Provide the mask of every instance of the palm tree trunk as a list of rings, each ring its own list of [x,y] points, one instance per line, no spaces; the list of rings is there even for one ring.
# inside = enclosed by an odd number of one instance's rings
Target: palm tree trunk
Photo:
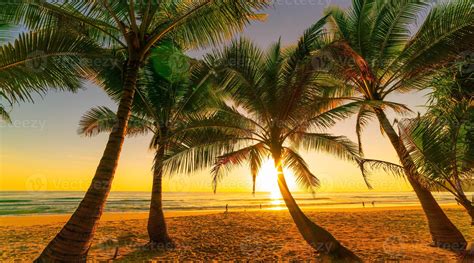
[[[474,226],[474,206],[472,202],[471,204],[471,200],[470,202],[467,197],[463,194],[460,199],[457,200],[466,210],[468,214],[471,218],[471,226]]]
[[[428,221],[429,229],[433,240],[433,244],[439,247],[455,250],[462,250],[466,245],[466,241],[461,233],[446,215],[437,202],[430,191],[420,183],[418,179],[422,176],[416,171],[416,167],[406,148],[390,123],[382,109],[374,108],[376,114],[383,129],[389,138],[398,155],[408,180],[416,194],[420,202]]]
[[[109,137],[106,147],[91,184],[83,199],[74,213],[69,220],[61,230],[42,252],[42,253],[34,262],[85,262],[87,257],[91,242],[104,208],[111,186],[126,133],[128,121],[130,116],[131,107],[135,91],[140,63],[137,61],[130,61],[127,63],[126,74],[124,84],[123,94],[119,104],[117,115],[118,120],[117,125],[112,131]]]
[[[148,226],[147,226],[150,242],[149,244],[150,248],[171,248],[174,246],[172,241],[168,234],[165,220],[162,205],[162,182],[163,172],[162,167],[165,150],[165,147],[160,146],[157,151],[155,158],[154,171],[152,191],[150,210],[148,221]]]
[[[331,262],[337,261],[338,262],[361,262],[363,261],[352,252],[341,244],[327,231],[310,220],[301,210],[294,199],[286,183],[279,155],[277,153],[274,157],[275,166],[277,167],[278,175],[278,183],[282,196],[289,211],[299,231],[307,243],[320,253],[324,255]]]
[[[471,226],[474,226],[474,207],[471,203],[470,205],[466,205],[465,207],[467,211],[467,212],[471,218]]]
[[[469,208],[466,208],[468,213],[471,218],[471,226],[474,226],[474,206],[471,204]]]

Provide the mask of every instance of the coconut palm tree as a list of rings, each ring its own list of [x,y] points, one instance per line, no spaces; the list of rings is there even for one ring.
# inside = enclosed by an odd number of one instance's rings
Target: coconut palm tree
[[[181,62],[185,65],[189,65],[190,60],[176,48],[166,45],[155,48],[145,68],[141,71],[137,89],[138,94],[132,106],[132,112],[128,123],[127,136],[153,134],[149,147],[156,152],[153,163],[153,179],[150,209],[147,228],[150,242],[149,248],[170,247],[174,245],[168,234],[162,206],[162,184],[164,173],[163,161],[173,156],[175,149],[181,147],[188,142],[174,136],[175,130],[186,124],[187,114],[206,111],[204,105],[210,103],[212,95],[206,88],[203,82],[192,85],[191,81],[197,78],[191,78],[189,66],[184,66],[176,69],[174,63],[178,56],[183,58]],[[117,123],[117,116],[112,110],[106,107],[95,107],[83,115],[79,127],[79,134],[91,136],[104,132],[110,132]],[[121,86],[116,85],[106,89],[109,93]],[[199,68],[195,61],[193,67]],[[113,74],[108,78],[114,78]],[[164,57],[169,59],[163,61]]]
[[[57,260],[68,261],[85,261],[98,222],[102,214],[106,199],[109,193],[126,133],[132,103],[135,93],[139,69],[149,57],[151,48],[164,39],[171,39],[185,48],[203,46],[217,43],[240,30],[252,20],[261,18],[256,12],[267,5],[267,0],[201,0],[155,1],[151,0],[139,1],[111,1],[107,0],[89,1],[78,0],[64,1],[21,0],[4,3],[0,12],[0,18],[7,22],[20,23],[31,30],[56,28],[60,27],[69,28],[101,43],[113,51],[120,51],[126,59],[123,65],[123,87],[117,113],[118,123],[110,134],[107,144],[91,184],[78,208],[56,237],[50,242],[37,261]]]
[[[41,96],[45,94],[48,89],[53,89],[75,91],[81,87],[81,75],[90,74],[91,70],[87,63],[80,63],[86,59],[91,59],[103,54],[100,47],[93,41],[83,36],[62,30],[42,30],[20,34],[16,39],[12,37],[15,27],[3,24],[0,27],[0,40],[3,44],[0,48],[0,99],[0,118],[10,123],[9,111],[5,108],[21,102],[33,102],[35,94]],[[7,105],[2,104],[4,99]]]
[[[474,170],[474,145],[473,141],[474,135],[474,97],[473,72],[454,71],[456,76],[449,72],[435,80],[431,97],[431,104],[427,113],[419,118],[402,121],[399,125],[403,141],[420,172],[432,184],[434,188],[450,192],[466,210],[472,220],[471,224],[474,225],[474,204],[466,195],[464,189],[468,188],[473,178]]]
[[[353,0],[352,8],[345,10],[335,7],[327,8],[326,13],[330,15],[328,24],[335,39],[333,43],[318,54],[323,63],[318,66],[347,81],[348,89],[353,91],[351,106],[358,109],[356,131],[360,143],[361,132],[372,117],[378,119],[382,130],[388,137],[396,152],[405,171],[406,177],[416,193],[426,215],[434,245],[452,247],[462,247],[466,242],[463,236],[445,214],[427,187],[414,162],[386,114],[387,109],[404,114],[410,110],[403,104],[390,101],[390,95],[427,88],[432,77],[437,74],[439,68],[456,58],[460,52],[473,49],[471,44],[474,40],[474,11],[472,7],[472,1],[466,0],[453,1],[430,6],[427,1],[409,0],[392,1],[376,0]],[[421,25],[413,31],[416,20],[424,11],[428,11]]]
[[[458,104],[450,109],[445,109],[445,112],[452,115],[442,119],[427,115],[417,119],[404,120],[399,124],[401,131],[402,139],[415,163],[425,178],[432,184],[431,189],[447,191],[454,195],[458,203],[464,207],[472,220],[472,225],[474,225],[474,205],[466,195],[464,191],[470,184],[474,172],[473,167],[474,160],[472,154],[472,147],[467,144],[468,139],[467,135],[472,135],[472,123],[474,120],[473,107],[464,102]]]
[[[177,131],[177,136],[183,136],[190,132],[194,132],[193,137],[202,137],[202,144],[197,146],[191,145],[165,162],[171,167],[187,167],[191,163],[196,169],[212,165],[213,186],[215,191],[219,181],[231,167],[245,162],[249,164],[255,192],[256,177],[263,161],[268,158],[272,158],[278,173],[275,179],[278,183],[283,198],[295,223],[304,239],[316,250],[331,258],[351,262],[361,261],[358,257],[340,243],[326,230],[313,222],[302,212],[289,190],[284,173],[284,166],[292,170],[297,180],[302,186],[311,190],[319,185],[319,180],[310,170],[298,152],[299,148],[323,151],[354,162],[359,162],[356,145],[343,136],[335,136],[321,132],[349,113],[344,109],[334,108],[340,100],[327,97],[333,87],[324,85],[327,80],[315,73],[310,56],[311,50],[318,48],[321,43],[321,35],[324,22],[324,18],[307,31],[296,47],[282,48],[280,42],[275,43],[267,51],[263,51],[246,39],[234,40],[230,46],[207,56],[205,60],[209,69],[214,75],[214,83],[228,95],[212,116],[197,116],[182,129]],[[209,137],[209,131],[219,131],[221,135]]]

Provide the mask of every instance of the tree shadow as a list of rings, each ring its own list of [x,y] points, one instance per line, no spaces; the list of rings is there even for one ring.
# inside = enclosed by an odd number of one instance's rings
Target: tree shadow
[[[121,262],[146,262],[152,259],[163,257],[167,257],[168,258],[176,255],[179,251],[173,246],[168,247],[164,245],[162,246],[150,246],[150,244],[147,244],[145,240],[137,238],[134,234],[127,235],[121,236],[115,239],[110,239],[95,246],[94,249],[99,249],[103,251],[108,251],[110,256],[109,260]]]
[[[142,261],[165,255],[168,249],[159,247],[153,248],[155,249],[150,249],[143,240],[137,238],[137,236],[133,234],[128,234],[115,238],[111,238],[94,246],[93,249],[95,250],[99,250],[103,253],[107,253],[109,256],[109,260],[116,261]]]
[[[146,246],[141,246],[139,247],[135,247],[135,250],[129,253],[122,255],[120,255],[120,251],[118,257],[113,261],[122,262],[146,262],[152,259],[165,256],[170,251],[166,249],[150,249]]]

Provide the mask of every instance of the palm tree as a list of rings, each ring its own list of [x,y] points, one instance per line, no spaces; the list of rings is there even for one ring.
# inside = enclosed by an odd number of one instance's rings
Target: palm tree
[[[132,112],[129,120],[127,132],[128,136],[144,135],[149,133],[153,135],[149,147],[156,152],[153,165],[153,179],[150,210],[147,229],[150,241],[149,248],[170,247],[174,245],[168,234],[162,206],[162,184],[164,172],[164,161],[173,156],[173,152],[187,143],[181,139],[173,137],[175,130],[186,124],[187,118],[186,114],[202,112],[205,104],[209,102],[211,94],[204,88],[207,86],[197,83],[193,86],[190,82],[191,77],[188,73],[188,67],[182,68],[176,72],[172,72],[175,65],[171,64],[170,57],[175,60],[177,56],[183,57],[182,63],[187,64],[191,62],[185,62],[186,57],[174,47],[166,45],[155,48],[145,68],[141,71],[137,89],[138,94],[132,106]],[[112,110],[106,107],[96,107],[84,114],[80,122],[79,134],[91,136],[104,132],[110,132],[117,123],[117,116]],[[110,93],[117,89],[117,85],[105,89]],[[171,50],[172,54],[165,55],[163,51],[167,52]],[[163,57],[168,57],[168,61],[163,61]],[[195,68],[200,67],[195,63]],[[114,78],[113,74],[108,78]]]
[[[431,97],[431,104],[427,113],[420,118],[403,121],[399,124],[403,141],[420,172],[435,188],[450,192],[466,210],[471,218],[471,224],[474,225],[474,205],[465,194],[464,189],[468,187],[474,173],[474,145],[472,141],[474,133],[474,86],[472,77],[473,73],[453,70],[450,67],[448,72],[435,80]],[[449,71],[457,72],[454,76]]]
[[[81,87],[81,76],[91,73],[91,69],[87,63],[81,63],[85,59],[91,59],[102,54],[100,47],[86,37],[63,30],[42,30],[20,34],[16,40],[11,36],[16,27],[4,24],[0,26],[0,41],[5,44],[0,47],[0,96],[10,106],[20,102],[33,102],[35,94],[41,96],[45,94],[48,89],[54,89],[75,91]],[[7,106],[0,103],[0,118],[7,122],[11,121]]]
[[[91,184],[78,208],[60,232],[48,245],[38,259],[38,261],[60,260],[58,261],[85,261],[98,222],[102,214],[106,199],[109,193],[126,132],[136,88],[139,69],[150,55],[151,48],[164,39],[171,39],[185,48],[210,45],[217,43],[240,30],[252,20],[261,18],[256,12],[267,5],[267,0],[203,0],[155,1],[151,0],[141,1],[111,1],[107,0],[89,1],[78,0],[66,1],[19,0],[3,4],[0,13],[0,18],[7,22],[22,24],[31,30],[64,27],[69,28],[101,43],[113,51],[120,51],[126,59],[123,65],[123,86],[117,112],[117,124],[110,134],[107,144]]]
[[[310,53],[322,43],[320,37],[324,23],[324,18],[308,30],[300,40],[297,46],[286,49],[281,48],[280,42],[275,43],[267,51],[263,51],[246,39],[234,40],[231,45],[206,57],[208,68],[214,75],[214,83],[228,95],[212,116],[197,116],[181,129],[176,132],[177,136],[186,136],[188,132],[194,132],[192,137],[203,143],[197,145],[189,144],[189,149],[185,149],[166,161],[168,166],[185,168],[192,164],[196,169],[212,165],[213,186],[215,191],[219,181],[230,167],[246,162],[249,164],[255,190],[256,177],[263,161],[267,158],[271,157],[278,172],[276,178],[283,198],[295,223],[306,242],[319,252],[326,254],[332,259],[354,262],[361,261],[356,255],[341,244],[328,231],[311,221],[298,206],[289,189],[283,171],[284,166],[290,168],[294,173],[298,182],[304,187],[311,189],[319,185],[319,181],[296,150],[300,147],[327,152],[347,160],[359,162],[356,145],[346,138],[318,132],[331,126],[348,114],[345,109],[334,108],[339,100],[326,97],[332,88],[323,86],[326,80],[315,73],[311,64]],[[219,132],[220,135],[210,137],[208,132]]]
[[[428,220],[430,232],[435,246],[462,247],[466,242],[463,236],[445,214],[423,182],[422,178],[407,150],[386,114],[387,108],[401,114],[410,110],[404,105],[389,100],[389,95],[427,88],[432,77],[437,74],[439,68],[456,58],[461,51],[472,50],[471,44],[474,40],[474,11],[470,0],[462,0],[438,4],[430,8],[427,1],[409,0],[392,1],[378,0],[353,0],[353,7],[346,11],[333,6],[325,11],[330,15],[329,26],[335,39],[334,43],[319,53],[322,60],[321,68],[345,79],[354,96],[350,105],[358,110],[356,132],[359,139],[359,149],[362,154],[360,139],[362,130],[371,118],[377,118],[381,126],[381,130],[386,134],[397,153],[408,180],[418,197]],[[416,31],[411,33],[418,16],[429,9],[423,22]]]

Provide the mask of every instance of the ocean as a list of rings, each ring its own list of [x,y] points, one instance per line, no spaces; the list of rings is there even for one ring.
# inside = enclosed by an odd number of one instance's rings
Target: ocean
[[[175,193],[164,193],[163,204],[165,211],[224,210],[227,204],[230,211],[252,209],[266,209],[272,209],[276,210],[286,208],[282,199],[269,193],[256,193],[255,196],[250,193]],[[68,214],[74,211],[83,197],[84,192],[64,192],[4,191],[0,193],[0,216],[16,215],[49,214]],[[363,193],[317,193],[313,195],[309,193],[295,193],[294,196],[301,208],[353,208],[362,207],[362,201],[366,207],[372,207],[374,202],[375,207],[400,206],[415,206],[419,204],[414,192],[365,192]],[[148,212],[150,196],[150,192],[112,192],[108,199],[105,212]],[[433,193],[440,204],[456,204],[455,198],[448,193]],[[474,193],[468,193],[472,197]]]

